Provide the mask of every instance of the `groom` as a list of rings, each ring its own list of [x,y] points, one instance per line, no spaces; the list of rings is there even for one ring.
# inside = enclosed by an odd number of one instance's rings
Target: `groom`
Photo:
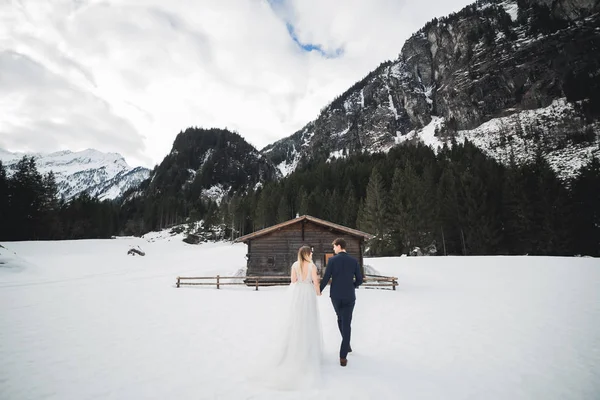
[[[358,261],[353,257],[346,253],[346,241],[341,238],[337,238],[332,243],[334,251],[336,255],[330,258],[327,264],[325,273],[320,285],[321,293],[331,278],[332,281],[330,291],[330,297],[338,319],[338,325],[342,338],[340,349],[340,365],[344,367],[347,365],[347,354],[352,351],[350,346],[351,326],[352,315],[356,298],[355,293],[355,289],[362,284],[363,278]]]

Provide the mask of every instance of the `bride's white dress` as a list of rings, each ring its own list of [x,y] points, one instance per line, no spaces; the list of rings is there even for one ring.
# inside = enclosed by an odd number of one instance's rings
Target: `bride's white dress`
[[[290,284],[285,294],[285,299],[280,314],[280,324],[266,354],[264,366],[260,370],[260,380],[268,386],[277,389],[288,390],[310,388],[318,385],[320,381],[323,343],[322,332],[316,294],[312,276],[312,269],[316,268],[312,262],[303,277],[297,261],[291,266],[296,270],[297,282]]]

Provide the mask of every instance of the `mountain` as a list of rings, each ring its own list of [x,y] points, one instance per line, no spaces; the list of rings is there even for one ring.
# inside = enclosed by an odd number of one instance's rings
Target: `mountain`
[[[357,153],[385,152],[396,145],[421,141],[434,148],[467,139],[503,163],[532,161],[539,152],[563,178],[571,177],[593,154],[600,155],[598,140],[600,128],[600,59],[597,55],[600,47],[600,3],[593,0],[481,0],[447,17],[431,21],[406,41],[397,60],[383,63],[325,107],[316,119],[294,134],[260,150],[286,175],[310,160],[327,160]]]
[[[120,196],[129,189],[138,185],[149,176],[150,171],[142,167],[131,168],[119,153],[105,153],[92,149],[74,152],[68,150],[51,153],[13,153],[0,149],[0,159],[7,168],[8,173],[11,174],[19,160],[25,155],[34,157],[39,172],[43,174],[53,171],[59,189],[59,193],[66,201],[84,192],[101,199],[114,199]]]
[[[221,129],[206,129],[191,128],[179,133],[175,140],[171,151],[155,169],[152,173],[150,182],[146,189],[146,194],[152,196],[163,196],[182,197],[192,202],[198,199],[209,199],[218,202],[226,195],[232,195],[236,192],[240,193],[251,189],[255,189],[268,181],[279,179],[281,175],[272,163],[255,148],[244,140],[239,134]]]

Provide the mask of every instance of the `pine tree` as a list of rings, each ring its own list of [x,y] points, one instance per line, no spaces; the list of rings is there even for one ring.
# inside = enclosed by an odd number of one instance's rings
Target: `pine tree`
[[[574,239],[573,244],[573,250],[578,254],[600,257],[600,160],[594,156],[588,164],[581,168],[577,176],[573,180],[572,185],[571,203],[573,206],[573,218],[571,231],[571,235]]]
[[[202,221],[202,217],[200,213],[197,209],[192,209],[189,217],[187,231],[191,234],[195,234],[197,231],[198,222]]]
[[[458,197],[454,172],[450,165],[446,165],[442,172],[437,189],[438,222],[440,231],[441,241],[441,254],[462,254],[461,246]]]
[[[463,171],[460,182],[459,198],[461,223],[461,234],[464,238],[463,246],[467,254],[494,254],[501,239],[501,229],[499,221],[499,214],[492,200],[495,196],[493,191],[494,183],[483,166],[476,163],[474,168]]]
[[[367,188],[366,197],[364,205],[362,221],[363,225],[362,229],[376,237],[371,241],[370,246],[374,255],[378,255],[382,254],[386,247],[388,220],[388,214],[386,204],[386,194],[382,178],[376,166],[372,171]]]
[[[309,208],[309,215],[319,218],[319,217],[323,217],[322,213],[323,207],[323,195],[318,195],[316,190],[310,194],[308,200]]]
[[[325,207],[323,214],[323,218],[329,221],[336,223],[340,223],[341,217],[343,210],[344,206],[342,203],[341,197],[338,195],[337,188],[332,191],[326,190],[323,200]]]
[[[411,164],[407,162],[404,170],[396,169],[392,183],[392,198],[390,202],[392,209],[391,219],[393,224],[392,235],[396,251],[409,252],[415,247],[424,247],[433,243],[433,230],[435,210],[435,197],[432,192],[432,177],[427,169],[421,178],[417,175]]]
[[[408,222],[409,216],[406,202],[406,196],[404,192],[404,173],[400,168],[396,168],[394,172],[390,194],[390,225],[392,243],[396,252],[401,254],[409,251]]]
[[[15,174],[11,178],[12,195],[11,200],[11,209],[13,213],[15,225],[14,239],[18,240],[37,239],[40,233],[39,225],[44,199],[44,190],[42,177],[37,170],[34,158],[25,156],[17,163]]]
[[[10,238],[8,227],[12,226],[12,214],[10,208],[10,192],[9,181],[7,175],[6,169],[1,160],[0,161],[0,240],[6,240]]]
[[[219,213],[219,208],[217,204],[211,200],[207,200],[207,210],[204,217],[204,226],[207,231],[215,231],[218,227],[221,220]]]
[[[502,196],[502,219],[504,230],[503,234],[504,244],[503,246],[509,254],[523,255],[531,252],[531,241],[533,225],[532,216],[533,216],[532,205],[527,197],[526,182],[521,168],[515,166],[508,169],[505,174],[504,178]]]
[[[436,195],[434,187],[433,166],[426,164],[421,175],[417,180],[416,191],[416,201],[418,218],[416,223],[417,227],[417,239],[420,247],[425,247],[436,244],[435,241],[437,225],[437,214]]]
[[[289,204],[285,195],[282,195],[280,199],[279,204],[277,210],[277,223],[279,223],[287,221],[291,219],[291,212]]]
[[[50,170],[43,178],[43,191],[44,195],[43,202],[43,208],[46,210],[56,210],[58,203],[59,198],[58,189],[54,173]]]
[[[239,227],[238,229],[239,222],[242,218],[240,214],[240,200],[238,196],[234,195],[228,204],[228,218],[229,218],[228,222],[231,230],[230,239],[232,242],[239,234]]]
[[[299,216],[305,215],[309,214],[309,198],[307,193],[304,187],[301,187],[298,193],[297,202],[297,212]]]
[[[342,212],[341,221],[340,221],[343,225],[351,228],[355,227],[358,209],[357,201],[356,196],[352,182],[349,180],[344,192],[343,198],[340,201],[339,207],[340,207]]]
[[[566,210],[567,196],[566,190],[546,160],[540,154],[532,166],[535,183],[532,188],[531,197],[534,213],[534,221],[536,228],[533,243],[533,253],[543,255],[566,255],[566,247],[569,247],[569,236],[567,232]]]
[[[58,189],[54,173],[51,171],[44,176],[43,181],[42,219],[41,226],[43,230],[41,237],[48,239],[56,239],[62,237],[62,224],[59,218],[59,214],[58,212],[60,207]],[[109,215],[109,221],[112,221]]]
[[[262,190],[258,196],[254,212],[254,219],[253,217],[254,225],[254,230],[264,229],[267,225],[267,219],[268,207],[269,207],[267,194],[265,190]]]
[[[331,193],[329,189],[325,189],[320,199],[320,204],[321,202],[322,206],[319,211],[320,211],[317,217],[325,220],[332,221],[331,204],[332,204],[331,199]]]
[[[359,200],[359,205],[357,213],[357,218],[355,224],[357,228],[362,230],[366,229],[366,225],[364,211],[364,199]]]

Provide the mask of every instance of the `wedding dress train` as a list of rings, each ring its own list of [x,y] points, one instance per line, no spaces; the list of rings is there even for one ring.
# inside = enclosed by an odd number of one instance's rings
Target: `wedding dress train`
[[[297,282],[290,284],[285,293],[285,300],[279,313],[280,324],[268,350],[262,367],[257,370],[260,375],[260,381],[272,388],[285,390],[302,389],[310,389],[320,383],[323,342],[322,332],[316,294],[312,276],[312,269],[317,267],[310,263],[306,276],[302,276],[299,265],[296,261],[292,267],[296,270]]]

